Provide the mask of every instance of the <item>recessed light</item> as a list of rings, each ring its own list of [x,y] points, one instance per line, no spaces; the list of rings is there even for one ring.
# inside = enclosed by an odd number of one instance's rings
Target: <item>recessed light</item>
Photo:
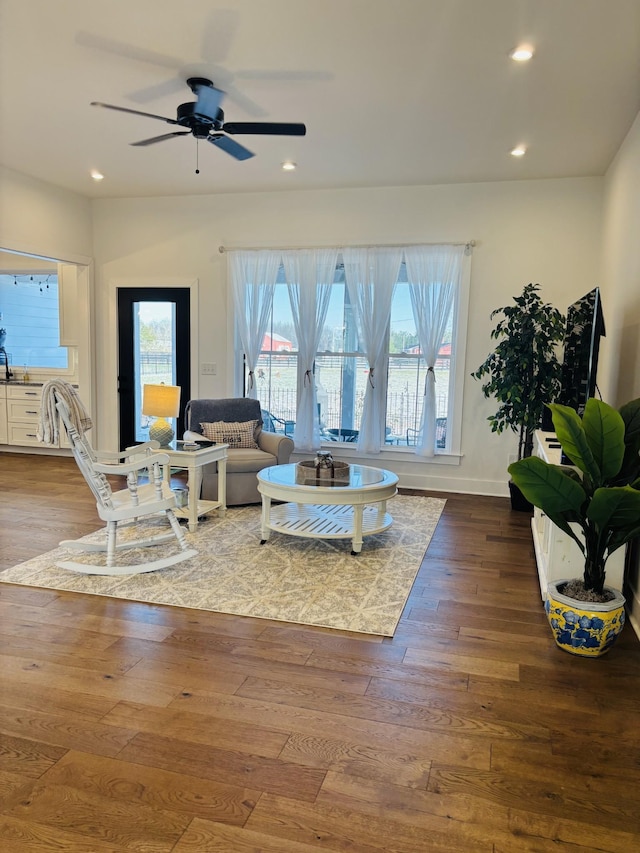
[[[286,171],[292,171],[296,169],[296,163],[295,163],[291,161],[286,161],[282,163],[282,169]]]
[[[92,170],[90,174],[92,179],[95,181],[100,181],[104,179],[104,175],[98,171],[96,170]]]
[[[528,45],[521,45],[511,51],[509,55],[514,61],[521,62],[525,62],[530,60],[533,56],[534,51],[532,47]]]
[[[511,150],[511,155],[515,157],[521,157],[525,155],[527,149],[524,145],[520,145]]]

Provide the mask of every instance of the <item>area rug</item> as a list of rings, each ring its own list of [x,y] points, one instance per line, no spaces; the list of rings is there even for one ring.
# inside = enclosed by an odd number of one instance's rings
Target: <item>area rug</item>
[[[199,555],[177,565],[156,572],[118,577],[80,574],[57,568],[54,561],[69,558],[69,551],[60,547],[0,573],[1,582],[77,592],[149,603],[169,605],[392,637],[445,503],[442,499],[399,495],[386,505],[393,518],[393,525],[382,533],[366,537],[360,554],[352,557],[350,540],[324,540],[299,538],[272,532],[267,544],[260,545],[260,506],[229,508],[223,520],[214,514],[202,520],[195,533],[185,532],[190,545]],[[149,548],[127,551],[127,561],[148,562]],[[93,563],[104,561],[104,555],[74,552],[71,558]],[[176,544],[153,547],[154,557],[177,550]],[[93,539],[105,535],[101,530],[85,539]]]

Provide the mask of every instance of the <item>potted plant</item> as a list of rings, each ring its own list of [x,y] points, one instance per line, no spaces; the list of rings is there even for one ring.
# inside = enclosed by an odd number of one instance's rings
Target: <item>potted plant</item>
[[[492,432],[501,433],[508,428],[518,434],[518,460],[530,456],[533,450],[533,434],[542,421],[546,403],[556,399],[561,386],[561,367],[556,351],[564,336],[565,317],[549,303],[544,303],[539,294],[540,285],[531,283],[525,286],[521,295],[513,299],[514,304],[492,311],[490,318],[503,315],[491,333],[491,338],[498,341],[494,350],[471,375],[476,379],[485,381],[481,388],[485,398],[495,397],[500,404],[496,412],[488,418]],[[529,502],[522,505],[519,495],[510,482],[513,508],[531,510]]]
[[[624,625],[624,598],[620,592],[605,585],[607,559],[610,555],[640,534],[640,397],[617,410],[600,400],[588,399],[582,419],[575,409],[557,404],[549,404],[557,438],[571,465],[553,465],[537,457],[525,458],[509,466],[509,473],[528,500],[577,543],[584,556],[584,574],[582,579],[569,579],[548,584],[545,608],[557,643],[561,648],[576,654],[595,656],[607,652]]]

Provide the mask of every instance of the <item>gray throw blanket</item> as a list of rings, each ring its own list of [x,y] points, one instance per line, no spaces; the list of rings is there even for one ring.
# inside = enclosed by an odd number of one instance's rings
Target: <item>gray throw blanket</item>
[[[42,398],[37,436],[38,441],[50,445],[58,445],[59,437],[59,416],[56,407],[56,398],[64,401],[69,411],[71,421],[81,437],[92,427],[92,421],[75,388],[67,381],[54,379],[45,383],[42,390]]]

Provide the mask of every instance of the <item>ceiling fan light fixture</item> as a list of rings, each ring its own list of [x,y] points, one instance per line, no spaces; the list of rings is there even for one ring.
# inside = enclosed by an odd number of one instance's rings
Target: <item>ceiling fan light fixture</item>
[[[527,62],[533,57],[534,53],[533,48],[529,45],[520,45],[511,51],[509,55],[511,59],[517,62]]]
[[[104,179],[104,175],[100,172],[94,169],[90,171],[90,175],[93,180],[97,182],[101,181]]]
[[[519,145],[514,148],[510,152],[512,156],[517,158],[525,156],[526,150],[526,146],[522,145]]]
[[[282,170],[287,171],[293,171],[297,168],[297,164],[295,162],[291,161],[284,161],[281,166]]]

